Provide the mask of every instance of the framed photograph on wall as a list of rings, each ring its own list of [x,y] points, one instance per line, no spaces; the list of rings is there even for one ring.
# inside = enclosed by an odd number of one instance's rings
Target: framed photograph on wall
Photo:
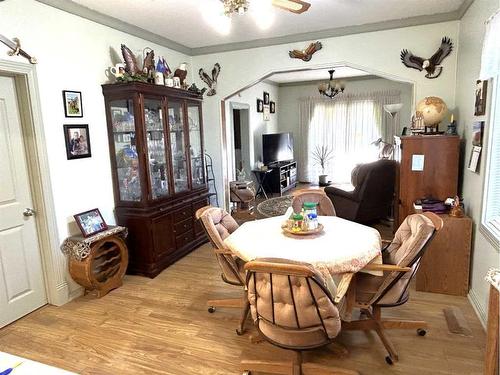
[[[67,157],[68,160],[75,159],[91,157],[91,149],[88,124],[77,124],[73,125],[64,125],[64,134],[66,147]]]
[[[470,157],[468,169],[473,172],[477,172],[480,159],[480,158],[482,147],[478,146],[473,146]]]
[[[263,117],[264,121],[269,121],[270,119],[270,106],[268,105],[264,105],[263,113]]]
[[[80,91],[75,91],[63,90],[63,101],[64,105],[65,117],[70,118],[79,118],[83,117],[82,99],[82,95]]]
[[[263,95],[264,105],[269,105],[270,103],[270,96],[268,92],[263,92]]]
[[[481,116],[485,115],[486,111],[487,91],[488,81],[477,80],[476,82],[475,101],[475,111],[474,115],[477,116]]]
[[[276,112],[276,105],[274,101],[270,101],[270,113],[273,114]]]
[[[484,121],[478,121],[473,123],[472,128],[472,144],[475,146],[482,146],[483,135],[484,129]]]
[[[91,210],[80,213],[73,216],[76,222],[84,237],[88,237],[108,229],[108,227],[103,218],[98,208],[96,208]]]
[[[257,99],[257,111],[258,113],[262,113],[264,109],[264,107],[263,100],[261,99]]]

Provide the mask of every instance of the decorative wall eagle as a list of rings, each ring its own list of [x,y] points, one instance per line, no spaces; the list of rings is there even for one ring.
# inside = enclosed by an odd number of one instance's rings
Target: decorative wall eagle
[[[312,43],[304,50],[295,50],[289,51],[289,54],[290,58],[297,58],[307,62],[311,60],[313,54],[318,51],[322,49],[322,43],[318,41],[319,42]]]
[[[425,69],[427,73],[425,77],[429,79],[434,79],[440,76],[442,72],[442,66],[440,66],[441,62],[452,52],[453,48],[453,44],[450,38],[444,37],[438,50],[434,54],[431,58],[427,59],[422,58],[414,55],[409,51],[405,49],[401,51],[401,60],[404,65],[410,68],[416,69],[420,71]]]
[[[211,78],[201,67],[199,70],[199,75],[202,81],[206,83],[209,88],[208,92],[207,93],[208,96],[212,96],[216,94],[217,79],[219,75],[221,68],[220,64],[218,63],[217,62],[211,72]]]

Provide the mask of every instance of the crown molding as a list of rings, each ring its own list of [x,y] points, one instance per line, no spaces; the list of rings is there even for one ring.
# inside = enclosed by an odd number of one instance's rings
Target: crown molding
[[[64,0],[35,0],[41,3],[92,21],[97,23],[131,35],[147,40],[162,46],[190,56],[192,55],[192,49],[188,47],[164,37],[141,28],[104,14],[70,1]]]
[[[270,46],[330,38],[335,37],[394,29],[460,20],[475,0],[465,0],[458,10],[451,12],[429,15],[419,16],[373,23],[327,29],[312,32],[238,42],[191,48],[187,46],[141,28],[73,2],[65,0],[35,0],[41,3],[109,27],[140,38],[145,39],[170,49],[192,56],[202,55]]]

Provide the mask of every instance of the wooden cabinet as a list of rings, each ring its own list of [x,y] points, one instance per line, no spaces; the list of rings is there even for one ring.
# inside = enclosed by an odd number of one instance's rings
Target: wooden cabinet
[[[458,136],[438,135],[434,136],[412,136],[396,137],[395,159],[399,164],[397,171],[395,214],[395,228],[397,228],[408,215],[414,213],[413,203],[418,199],[427,198],[434,198],[442,200],[457,195],[458,183],[460,140]]]
[[[294,161],[280,164],[270,167],[272,170],[268,179],[265,183],[265,188],[268,186],[271,192],[282,195],[286,192],[293,188],[297,186],[297,163]]]
[[[467,296],[469,288],[470,256],[471,250],[472,222],[470,217],[457,218],[444,214],[439,216],[443,219],[444,224],[443,228],[436,234],[422,258],[421,264],[416,277],[416,289],[420,291],[440,293],[461,296]]]
[[[208,192],[206,183],[203,148],[202,97],[188,91],[143,83],[106,84],[102,86],[105,101],[117,223],[129,229],[128,243],[130,259],[128,273],[154,277],[172,263],[206,241],[205,235],[198,228],[194,218],[196,209],[208,203]]]

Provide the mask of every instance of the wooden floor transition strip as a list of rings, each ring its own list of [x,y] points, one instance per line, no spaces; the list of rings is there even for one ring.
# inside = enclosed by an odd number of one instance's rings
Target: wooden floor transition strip
[[[469,326],[460,308],[454,306],[443,309],[444,314],[447,322],[449,332],[454,334],[458,334],[463,336],[472,337],[472,331]]]

